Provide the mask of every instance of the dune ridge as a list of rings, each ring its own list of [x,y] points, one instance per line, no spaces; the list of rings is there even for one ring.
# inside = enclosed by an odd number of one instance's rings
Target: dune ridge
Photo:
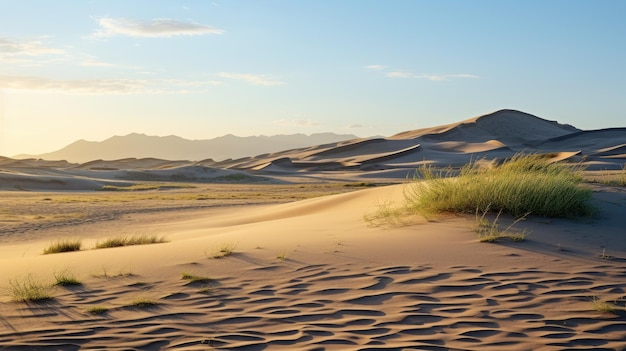
[[[14,160],[0,157],[0,173],[5,180],[0,185],[1,189],[25,189],[42,190],[46,184],[36,177],[28,185],[28,174],[57,176],[53,179],[75,189],[94,190],[111,182],[134,183],[147,180],[166,181],[216,182],[235,179],[248,182],[321,181],[332,179],[347,179],[354,181],[373,179],[383,182],[396,182],[407,177],[418,166],[425,163],[440,167],[458,167],[478,158],[502,159],[521,152],[568,155],[571,162],[580,163],[592,171],[622,169],[626,163],[624,148],[626,144],[626,127],[587,131],[515,110],[502,110],[442,126],[404,132],[385,138],[355,139],[218,161],[207,159],[199,161],[170,161],[152,158],[129,158],[117,160],[93,160],[80,164],[63,161],[47,161],[39,159]],[[73,187],[68,184],[72,177],[79,179]],[[8,179],[20,182],[12,185]]]

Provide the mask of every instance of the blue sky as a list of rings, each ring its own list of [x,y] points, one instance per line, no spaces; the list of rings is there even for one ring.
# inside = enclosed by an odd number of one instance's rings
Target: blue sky
[[[355,1],[222,0],[208,1],[95,1],[0,0],[0,125],[0,155],[10,156],[20,153],[41,153],[56,150],[78,139],[99,140],[135,132],[153,135],[177,135],[192,139],[210,138],[230,133],[242,136],[326,132],[349,133],[361,136],[382,135],[454,122],[508,107],[586,129],[624,127],[626,104],[626,1],[595,0],[509,1],[496,0],[458,1]]]

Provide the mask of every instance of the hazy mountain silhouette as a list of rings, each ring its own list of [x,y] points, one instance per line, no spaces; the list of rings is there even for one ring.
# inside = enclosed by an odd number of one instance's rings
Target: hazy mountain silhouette
[[[356,135],[328,133],[319,133],[308,135],[303,134],[241,137],[230,135],[204,140],[190,140],[175,136],[150,136],[143,134],[134,133],[124,136],[115,136],[100,142],[81,140],[75,142],[57,151],[38,155],[18,155],[13,158],[39,158],[47,160],[63,160],[80,163],[98,159],[109,160],[114,160],[126,158],[156,158],[168,160],[199,160],[212,159],[217,161],[245,157],[297,148],[330,143],[358,138]]]

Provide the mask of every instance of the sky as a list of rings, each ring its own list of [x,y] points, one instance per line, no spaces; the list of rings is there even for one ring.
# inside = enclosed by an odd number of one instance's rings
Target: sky
[[[34,154],[55,151],[79,139],[98,141],[135,132],[161,136],[176,135],[190,139],[207,139],[233,133],[239,136],[329,132],[353,134],[364,137],[375,135],[389,136],[399,132],[456,122],[508,107],[585,129],[626,127],[626,0],[535,0],[515,1],[493,0],[341,0],[296,1],[288,0],[182,0],[178,1],[100,0],[0,0],[0,112],[0,155]]]

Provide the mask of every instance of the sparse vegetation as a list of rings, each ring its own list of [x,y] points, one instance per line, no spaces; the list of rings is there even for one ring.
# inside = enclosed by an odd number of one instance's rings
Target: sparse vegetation
[[[513,229],[513,226],[527,217],[523,216],[517,219],[511,224],[504,229],[500,229],[500,218],[502,211],[499,212],[494,219],[490,221],[487,217],[489,208],[486,208],[479,217],[479,211],[476,211],[476,228],[475,230],[478,234],[479,241],[492,243],[504,238],[507,238],[513,241],[518,242],[524,241],[528,234],[527,230],[518,231]]]
[[[366,213],[363,218],[368,225],[374,227],[382,225],[387,225],[392,227],[396,227],[405,225],[408,223],[405,219],[408,213],[405,208],[399,207],[395,207],[391,201],[385,200],[387,201],[380,201],[376,206],[377,210],[372,213]]]
[[[126,270],[124,270],[120,269],[117,273],[113,274],[110,274],[108,270],[105,266],[101,266],[101,272],[92,274],[92,277],[99,278],[110,278],[127,277],[131,277],[135,275],[130,268]]]
[[[288,256],[286,251],[283,251],[277,255],[276,258],[281,261],[283,261],[287,260]]]
[[[154,244],[159,243],[163,243],[167,242],[166,238],[155,235],[149,235],[141,234],[143,235],[124,236],[108,238],[101,242],[99,240],[96,244],[95,248],[98,249],[120,247],[124,246],[139,245]]]
[[[155,299],[148,296],[141,295],[143,296],[138,296],[126,305],[127,307],[148,308],[153,307],[159,305],[159,302]]]
[[[211,258],[217,259],[229,256],[233,254],[234,254],[237,244],[235,243],[223,243],[218,249],[213,251],[214,252],[205,252],[205,255]]]
[[[616,311],[616,306],[607,302],[602,301],[597,297],[593,297],[591,300],[591,304],[593,309],[599,312],[606,313],[611,313]]]
[[[44,284],[34,278],[30,273],[29,275],[20,280],[9,280],[9,287],[11,294],[13,300],[17,302],[41,302],[51,300],[53,298],[49,291],[49,285]]]
[[[46,247],[43,252],[44,255],[56,253],[60,253],[76,251],[80,251],[82,246],[82,241],[77,239],[76,240],[70,239],[63,239],[55,242]]]
[[[102,306],[96,305],[98,306],[92,306],[87,308],[86,311],[87,312],[91,314],[98,315],[100,315],[108,312],[109,310],[109,308]]]
[[[213,279],[209,277],[201,276],[185,272],[183,272],[182,275],[182,279],[185,280],[189,281],[189,283],[209,283],[213,281]]]
[[[195,188],[195,186],[187,184],[182,184],[160,183],[141,183],[127,186],[105,185],[99,190],[104,191],[140,191],[157,190],[178,189],[182,189]]]
[[[74,274],[70,272],[67,270],[62,270],[64,271],[55,272],[54,274],[55,280],[55,284],[53,285],[60,286],[78,286],[82,285],[82,282],[77,279]]]
[[[430,166],[424,166],[419,169],[416,178],[405,190],[405,199],[411,212],[418,213],[426,216],[441,212],[464,213],[471,213],[479,209],[489,208],[511,214],[518,217],[530,213],[541,216],[558,217],[592,216],[594,210],[590,202],[591,190],[582,186],[581,167],[549,162],[546,158],[539,155],[528,155],[518,154],[498,166],[483,167],[477,162],[472,162],[463,167],[457,172],[438,172]]]

